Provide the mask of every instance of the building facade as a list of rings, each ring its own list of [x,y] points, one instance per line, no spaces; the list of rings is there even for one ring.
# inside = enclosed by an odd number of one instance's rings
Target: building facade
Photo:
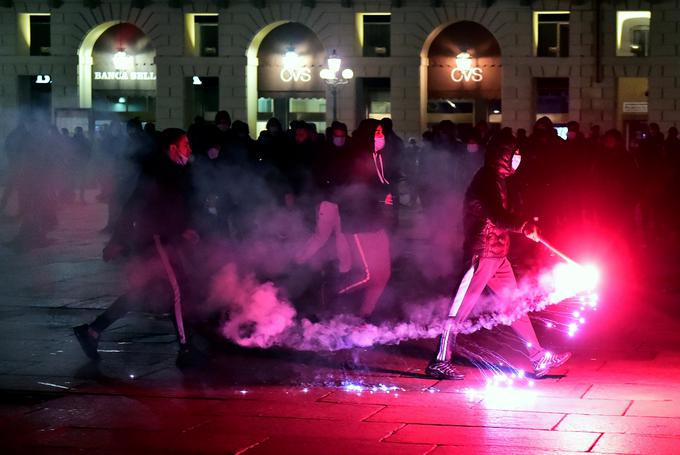
[[[371,1],[345,0],[107,0],[0,1],[0,136],[4,137],[21,109],[30,106],[41,108],[59,127],[83,126],[90,132],[115,116],[139,116],[162,127],[189,125],[196,114],[209,117],[220,108],[229,111],[233,119],[246,119],[255,138],[269,116],[276,115],[284,120],[305,119],[323,127],[333,119],[333,113],[352,128],[363,116],[391,116],[400,135],[417,137],[431,124],[446,118],[462,124],[485,120],[514,128],[530,128],[538,115],[549,115],[559,124],[571,120],[626,130],[631,135],[647,122],[657,122],[664,128],[680,124],[680,0],[650,1],[409,0]],[[354,75],[335,88],[319,75],[333,52],[341,59],[340,68],[330,68],[337,81],[348,67]]]

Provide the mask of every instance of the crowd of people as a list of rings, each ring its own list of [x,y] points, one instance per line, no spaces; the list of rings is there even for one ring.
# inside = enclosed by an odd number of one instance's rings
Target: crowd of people
[[[566,140],[561,139],[547,116],[537,120],[530,135],[525,130],[499,129],[482,122],[473,127],[442,121],[424,133],[421,141],[399,138],[389,118],[363,120],[351,134],[346,124],[335,121],[321,133],[312,122],[294,121],[286,129],[277,118],[270,119],[256,141],[251,138],[247,124],[220,110],[212,123],[198,116],[186,132],[173,128],[157,132],[152,124],[133,119],[124,126],[114,121],[89,140],[79,127],[71,135],[31,118],[23,118],[5,141],[8,164],[1,210],[16,191],[21,225],[14,244],[40,246],[56,223],[59,204],[86,201],[84,188],[99,185],[98,201],[108,204],[108,222],[104,229],[112,235],[104,250],[104,260],[129,256],[130,287],[97,321],[74,328],[87,356],[98,359],[97,344],[102,331],[132,308],[157,302],[174,304],[175,323],[181,347],[178,365],[191,359],[190,321],[202,319],[199,302],[208,299],[206,280],[227,258],[262,280],[274,280],[301,311],[317,312],[318,301],[330,299],[366,319],[372,318],[390,280],[396,255],[393,244],[405,211],[424,213],[433,232],[464,231],[466,248],[483,237],[485,242],[496,242],[510,230],[525,231],[528,221],[555,237],[585,224],[609,230],[625,244],[644,244],[678,229],[674,195],[680,164],[680,141],[675,127],[665,137],[653,122],[635,149],[627,151],[622,133],[614,129],[602,133],[596,125],[584,136],[577,122],[569,122]],[[499,194],[474,188],[481,169],[498,166],[499,148],[509,152],[513,170],[496,183]],[[525,214],[525,223],[502,223],[511,211]],[[453,255],[445,248],[438,254],[451,263]],[[433,375],[458,375],[445,367]],[[514,155],[521,157],[521,166],[515,166]],[[488,231],[503,225],[504,232]]]

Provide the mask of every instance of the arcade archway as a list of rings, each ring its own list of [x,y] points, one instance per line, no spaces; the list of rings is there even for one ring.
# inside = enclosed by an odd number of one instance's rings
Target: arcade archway
[[[326,52],[320,40],[312,30],[300,23],[281,21],[269,25],[259,32],[253,40],[247,52],[247,97],[248,121],[251,132],[256,138],[269,117],[275,116],[285,125],[294,120],[303,120],[315,124],[320,131],[326,128],[326,107],[325,86],[319,74],[326,62]]]
[[[423,129],[442,120],[450,120],[457,124],[472,125],[482,120],[492,123],[500,123],[502,118],[501,94],[502,74],[501,48],[498,42],[490,31],[478,23],[469,21],[461,21],[436,29],[426,41],[421,53],[421,118]]]
[[[78,83],[80,107],[92,110],[95,123],[100,119],[105,119],[113,116],[126,117],[139,117],[144,121],[153,121],[155,117],[156,81],[155,51],[150,40],[139,28],[132,24],[118,21],[110,21],[99,25],[89,32],[83,41],[79,50]]]

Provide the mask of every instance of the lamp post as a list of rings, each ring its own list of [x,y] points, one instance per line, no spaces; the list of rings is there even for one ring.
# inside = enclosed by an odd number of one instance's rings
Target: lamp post
[[[320,76],[330,88],[332,96],[333,110],[333,121],[337,121],[337,91],[339,86],[346,85],[353,78],[354,74],[350,68],[346,68],[340,71],[342,61],[337,55],[334,49],[327,61],[327,68],[322,69],[320,72]],[[338,76],[338,71],[341,74]]]

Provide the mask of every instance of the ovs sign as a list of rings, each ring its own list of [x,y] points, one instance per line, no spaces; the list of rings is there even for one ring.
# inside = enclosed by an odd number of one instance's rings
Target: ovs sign
[[[311,79],[311,68],[283,68],[280,72],[280,79],[284,82],[289,82],[293,81],[300,82],[309,82]]]
[[[483,72],[481,68],[472,66],[472,61],[469,53],[465,52],[461,52],[456,57],[456,67],[451,70],[451,79],[455,82],[467,82],[471,81],[475,82],[479,82],[483,80]]]
[[[483,80],[483,74],[482,69],[477,67],[464,69],[457,67],[451,71],[451,78],[454,82],[458,82],[469,81],[479,82]]]

